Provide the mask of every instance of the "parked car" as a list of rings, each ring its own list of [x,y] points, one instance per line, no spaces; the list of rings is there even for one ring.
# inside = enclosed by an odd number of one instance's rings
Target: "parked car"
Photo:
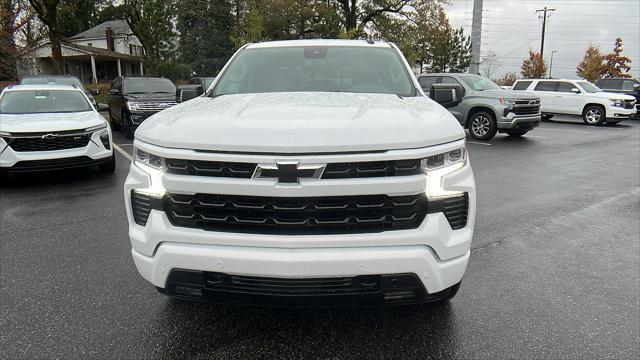
[[[397,46],[388,43],[359,40],[298,40],[245,45],[237,51],[214,83],[210,93],[149,117],[135,133],[133,162],[124,189],[133,259],[140,274],[164,294],[185,299],[216,302],[289,305],[403,303],[444,301],[456,295],[470,255],[476,203],[474,176],[465,150],[465,131],[448,111],[424,95]],[[450,96],[459,86],[442,84],[431,95],[451,107],[460,101]]]
[[[504,133],[514,137],[520,137],[539,125],[541,120],[539,97],[509,90],[502,88],[489,79],[478,75],[457,73],[437,73],[418,76],[418,80],[423,90],[428,93],[431,84],[453,84],[461,86],[463,90],[462,102],[458,105],[449,109],[463,127],[468,128],[471,136],[479,140],[488,140],[494,137],[497,132]]]
[[[26,76],[21,79],[20,82],[21,85],[37,84],[51,84],[68,85],[75,86],[82,90],[86,94],[89,99],[91,104],[97,109],[97,104],[94,96],[96,96],[100,93],[98,89],[87,90],[82,82],[77,77],[68,75],[37,75],[35,76]]]
[[[41,85],[15,85],[4,89],[0,95],[0,173],[28,172],[94,166],[98,166],[101,172],[110,173],[115,170],[115,156],[113,151],[111,130],[106,120],[92,107],[86,94],[78,88],[73,86],[40,84]],[[100,104],[99,108],[106,111],[106,105]]]
[[[601,79],[596,81],[596,85],[604,91],[607,92],[617,93],[621,93],[635,97],[636,101],[636,112],[635,116],[640,118],[640,80],[636,79],[622,78],[615,79]]]
[[[136,128],[146,119],[150,116],[158,112],[168,108],[176,104],[176,94],[177,90],[175,85],[171,80],[157,77],[124,76],[118,77],[112,81],[108,96],[109,114],[112,126],[122,129],[127,139],[132,139]]]
[[[587,125],[599,125],[606,121],[608,123],[617,123],[626,119],[635,113],[635,98],[628,95],[604,92],[593,84],[585,80],[547,79],[527,79],[515,81],[514,90],[520,90],[540,96],[542,103],[541,110],[543,114],[548,115],[559,114],[580,116]]]

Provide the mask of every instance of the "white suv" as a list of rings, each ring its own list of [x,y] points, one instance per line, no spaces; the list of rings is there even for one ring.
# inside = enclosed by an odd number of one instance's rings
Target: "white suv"
[[[533,92],[541,98],[541,112],[548,117],[553,114],[561,114],[581,116],[587,125],[599,125],[606,121],[608,123],[616,123],[630,118],[635,112],[635,98],[628,95],[604,92],[593,84],[585,80],[543,79],[523,79],[515,82],[512,89]]]
[[[469,259],[475,216],[475,179],[465,150],[465,131],[447,110],[425,96],[398,48],[390,43],[345,40],[299,40],[245,45],[232,57],[206,94],[149,117],[135,132],[134,159],[124,189],[133,259],[140,274],[165,294],[185,299],[230,303],[290,305],[408,303],[445,300],[455,296]]]
[[[93,166],[97,165],[102,172],[109,173],[115,170],[115,156],[113,150],[111,131],[107,121],[97,112],[82,89],[66,85],[43,85],[18,85],[5,88],[0,95],[0,174],[52,170]],[[98,105],[106,109],[105,105]]]

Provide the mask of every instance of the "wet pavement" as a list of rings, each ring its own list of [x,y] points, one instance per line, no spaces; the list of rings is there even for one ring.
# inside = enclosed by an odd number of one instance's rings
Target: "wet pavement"
[[[160,295],[138,275],[131,259],[122,189],[129,161],[119,153],[116,173],[105,177],[92,169],[17,177],[0,187],[0,344],[4,358],[53,359],[153,358],[288,359],[312,358],[331,359],[399,358],[411,359],[482,358],[637,358],[640,350],[640,121],[629,121],[617,126],[587,127],[579,120],[556,118],[518,140],[501,135],[486,143],[468,143],[478,188],[478,212],[471,260],[458,295],[448,305],[353,309],[309,309],[301,310],[221,306],[175,301]],[[131,143],[117,133],[117,142],[123,151],[131,152]]]

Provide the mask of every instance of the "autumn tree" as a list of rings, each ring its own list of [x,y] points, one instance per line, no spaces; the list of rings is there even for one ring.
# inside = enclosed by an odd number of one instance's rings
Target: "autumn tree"
[[[592,45],[587,48],[584,56],[582,61],[578,65],[576,69],[576,74],[580,77],[589,81],[594,82],[599,79],[600,79],[605,69],[605,62],[604,64],[605,57],[600,51],[598,47]]]
[[[530,49],[528,58],[524,60],[521,66],[521,73],[524,78],[543,78],[547,73],[548,69],[546,64],[539,52],[535,52]]]
[[[496,83],[501,86],[512,86],[515,82],[517,80],[517,76],[514,72],[510,72],[505,74],[501,77],[496,80]]]
[[[44,23],[47,28],[48,36],[52,53],[53,71],[57,74],[63,74],[63,61],[61,47],[61,42],[63,35],[63,29],[60,27],[58,19],[58,10],[61,0],[28,0],[31,6],[37,14],[39,19]]]
[[[604,70],[602,74],[604,78],[629,78],[633,77],[629,73],[631,60],[627,57],[621,54],[623,50],[623,44],[622,38],[618,37],[615,42],[614,51],[604,56],[605,64]]]

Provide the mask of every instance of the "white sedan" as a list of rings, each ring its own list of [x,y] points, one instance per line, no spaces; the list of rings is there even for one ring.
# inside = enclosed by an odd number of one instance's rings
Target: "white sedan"
[[[113,151],[112,134],[108,123],[91,104],[86,95],[80,88],[64,85],[16,85],[4,89],[0,95],[0,174],[74,168],[92,166],[98,166],[101,172],[110,173],[115,170],[115,156]]]

